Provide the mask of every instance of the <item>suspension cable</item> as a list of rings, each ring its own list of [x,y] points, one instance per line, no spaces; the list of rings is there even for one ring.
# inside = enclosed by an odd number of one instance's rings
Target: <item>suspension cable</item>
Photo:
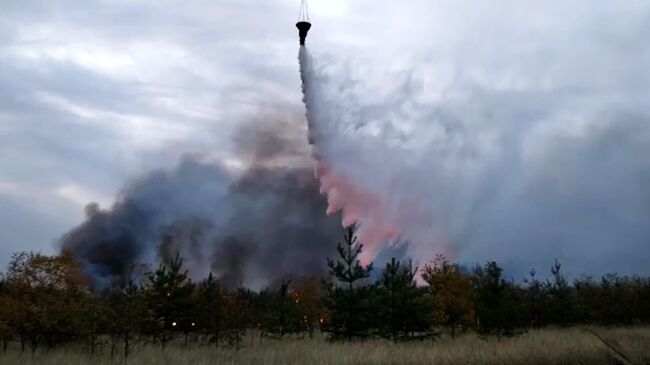
[[[310,21],[309,17],[309,13],[307,0],[301,0],[301,3],[298,16],[298,21],[304,21],[308,22]]]

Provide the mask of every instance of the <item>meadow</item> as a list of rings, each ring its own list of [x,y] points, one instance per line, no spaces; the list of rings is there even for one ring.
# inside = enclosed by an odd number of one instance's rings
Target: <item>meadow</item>
[[[186,349],[181,342],[170,344],[166,350],[146,344],[135,349],[127,361],[131,364],[154,365],[252,364],[452,364],[635,364],[650,364],[650,328],[585,328],[577,328],[532,330],[519,336],[499,338],[493,337],[484,338],[474,334],[465,334],[452,338],[444,335],[438,339],[404,343],[394,343],[383,340],[375,340],[346,343],[329,343],[320,335],[312,339],[302,338],[278,340],[264,339],[254,336],[242,342],[239,349],[204,346],[192,344]],[[92,356],[80,349],[65,348],[48,351],[37,351],[33,356],[28,352],[21,354],[16,346],[10,346],[8,352],[0,355],[0,364],[51,365],[80,365],[84,364],[103,365],[125,363],[118,355],[113,361],[105,350]]]

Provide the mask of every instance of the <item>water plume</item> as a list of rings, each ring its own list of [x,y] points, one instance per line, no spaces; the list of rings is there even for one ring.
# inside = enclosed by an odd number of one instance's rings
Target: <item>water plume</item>
[[[639,107],[639,95],[630,95],[629,102],[625,102],[626,90],[573,89],[550,92],[532,81],[528,86],[509,87],[477,81],[474,73],[460,73],[450,84],[432,88],[421,81],[433,65],[415,63],[395,70],[360,59],[341,62],[326,57],[320,62],[312,57],[306,47],[301,47],[299,55],[300,69],[310,137],[321,189],[328,197],[328,213],[341,212],[343,225],[358,224],[360,240],[367,246],[365,261],[373,259],[384,248],[402,240],[408,242],[408,254],[421,264],[441,253],[470,264],[496,258],[514,276],[520,278],[532,267],[544,269],[556,257],[567,263],[569,274],[600,273],[603,267],[620,272],[632,273],[646,270],[638,253],[650,254],[648,246],[650,211],[650,193],[642,187],[650,184],[650,161],[639,157],[650,154],[650,115]],[[549,73],[560,86],[564,70],[558,68],[558,74]],[[501,80],[504,75],[493,75],[495,80]],[[567,97],[576,104],[566,104]]]

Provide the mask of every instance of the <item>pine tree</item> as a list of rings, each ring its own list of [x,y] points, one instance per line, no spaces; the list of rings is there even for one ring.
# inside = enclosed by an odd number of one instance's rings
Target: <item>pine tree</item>
[[[282,338],[286,335],[299,332],[302,328],[301,317],[298,306],[300,299],[297,293],[289,290],[291,280],[283,281],[276,290],[268,291],[264,294],[264,300],[267,307],[266,314],[262,323],[264,335],[268,337]]]
[[[126,360],[136,343],[137,336],[143,332],[145,324],[151,322],[150,316],[141,286],[129,277],[128,279],[115,281],[109,291],[105,300],[107,305],[108,317],[108,327],[111,339],[111,358],[116,351],[118,343],[121,343],[121,352],[124,359]]]
[[[315,330],[319,327],[324,319],[326,310],[323,305],[322,298],[324,294],[323,289],[322,281],[313,277],[300,280],[295,284],[292,294],[297,305],[301,322],[301,329],[308,332],[310,338],[312,338]]]
[[[226,291],[211,272],[208,277],[200,284],[198,294],[198,312],[195,317],[200,331],[207,335],[210,340],[218,347],[223,334],[224,320],[224,303],[227,295]]]
[[[417,287],[414,279],[418,268],[412,268],[412,263],[404,264],[392,257],[391,262],[387,263],[378,284],[378,311],[377,321],[380,336],[390,339],[396,342],[408,339],[415,333],[422,334],[428,332],[429,326],[427,304],[424,291]]]
[[[12,330],[10,326],[11,317],[10,304],[10,298],[8,297],[7,284],[6,280],[2,274],[0,274],[0,341],[2,342],[2,346],[3,352],[7,351],[9,340],[12,334]]]
[[[580,314],[579,319],[580,323],[597,323],[602,321],[603,308],[600,301],[601,291],[600,285],[590,276],[585,276],[574,281],[574,285],[576,296],[576,312]]]
[[[259,331],[260,341],[269,335],[269,331],[275,320],[273,310],[274,293],[268,288],[265,288],[251,298],[252,312],[251,314],[254,325]]]
[[[174,259],[167,263],[161,263],[158,269],[148,276],[148,284],[146,289],[149,308],[153,311],[155,319],[151,328],[154,339],[159,339],[163,348],[174,334],[181,332],[188,333],[192,326],[192,300],[193,286],[188,277],[187,272],[183,270],[183,260],[178,253]]]
[[[252,318],[251,311],[251,304],[248,292],[242,289],[237,290],[226,294],[224,304],[224,338],[227,344],[232,347],[238,349],[246,329],[250,326]]]
[[[529,273],[529,279],[523,281],[528,284],[525,293],[525,298],[524,307],[525,305],[524,313],[526,320],[526,325],[534,327],[541,327],[545,321],[544,309],[545,291],[541,282],[536,277],[536,271],[532,268]]]
[[[359,285],[363,280],[369,277],[373,267],[371,263],[364,267],[360,264],[359,257],[363,247],[357,240],[353,228],[349,228],[344,237],[344,243],[338,243],[337,248],[339,255],[339,260],[327,259],[330,275],[336,279],[337,283],[330,282],[326,283],[327,294],[325,300],[326,306],[329,310],[329,317],[324,326],[324,330],[329,333],[330,339],[345,339],[349,341],[356,337],[363,337],[368,335],[368,325],[370,321],[369,304],[367,296],[369,290],[367,286]]]
[[[474,283],[477,294],[477,319],[479,332],[484,333],[491,333],[499,335],[511,335],[515,334],[515,330],[520,326],[520,317],[521,305],[517,294],[516,287],[513,283],[505,281],[502,277],[502,270],[495,261],[489,261],[483,268],[477,267],[474,274]]]
[[[546,288],[548,295],[548,300],[549,318],[552,323],[564,326],[571,324],[574,319],[573,311],[574,303],[570,287],[566,278],[562,273],[561,268],[562,266],[557,259],[556,259],[551,269],[552,280],[546,282]]]

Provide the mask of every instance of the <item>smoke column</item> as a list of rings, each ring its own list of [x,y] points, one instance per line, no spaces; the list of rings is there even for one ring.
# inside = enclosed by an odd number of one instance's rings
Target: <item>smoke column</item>
[[[128,272],[131,265],[142,262],[154,264],[168,260],[178,253],[186,260],[186,267],[194,279],[201,279],[211,271],[228,287],[246,286],[256,288],[284,279],[323,274],[326,256],[332,257],[342,234],[339,217],[325,215],[326,203],[313,176],[311,160],[304,146],[304,128],[300,128],[301,122],[256,120],[234,138],[238,155],[247,165],[242,171],[234,170],[217,161],[210,161],[198,155],[185,156],[175,168],[153,171],[127,185],[110,209],[104,210],[93,204],[87,205],[86,220],[63,236],[60,243],[62,249],[70,251],[83,262],[95,285],[100,288],[111,280]]]

